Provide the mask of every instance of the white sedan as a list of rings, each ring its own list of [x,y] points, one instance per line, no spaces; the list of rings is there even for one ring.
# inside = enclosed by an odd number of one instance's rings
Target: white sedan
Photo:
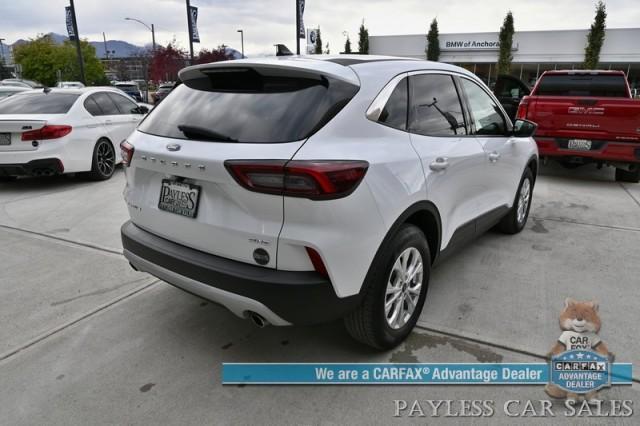
[[[148,107],[140,105],[117,89],[106,87],[94,87],[79,89],[38,89],[20,93],[0,101],[0,177],[5,180],[20,176],[47,176],[66,173],[88,172],[89,177],[98,180],[110,179],[116,166],[121,160],[118,144],[130,134],[148,111]]]

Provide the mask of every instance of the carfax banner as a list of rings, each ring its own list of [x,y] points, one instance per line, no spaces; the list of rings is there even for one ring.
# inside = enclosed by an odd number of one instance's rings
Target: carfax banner
[[[596,362],[592,371],[589,364],[575,363],[562,364],[564,375],[555,374],[557,365],[551,367],[549,363],[458,363],[371,364],[349,363],[223,363],[222,384],[393,384],[500,385],[504,384],[523,385],[542,385],[562,379],[563,387],[569,386],[575,392],[600,388],[604,382],[616,385],[632,385],[632,365],[628,363],[618,363],[610,364],[604,369]],[[606,377],[600,377],[600,373],[606,373]]]

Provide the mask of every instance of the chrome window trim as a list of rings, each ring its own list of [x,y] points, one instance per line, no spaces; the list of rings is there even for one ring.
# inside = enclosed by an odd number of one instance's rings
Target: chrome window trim
[[[406,72],[399,74],[392,78],[379,93],[375,98],[369,107],[366,112],[366,117],[374,122],[378,122],[380,116],[382,111],[386,105],[391,95],[399,83],[403,79],[409,75],[409,73]]]

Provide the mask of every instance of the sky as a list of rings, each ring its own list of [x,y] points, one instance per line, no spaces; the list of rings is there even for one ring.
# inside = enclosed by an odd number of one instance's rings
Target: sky
[[[448,0],[444,1],[410,0],[306,0],[304,23],[307,28],[320,26],[324,43],[329,42],[331,54],[343,51],[345,39],[344,32],[348,32],[353,48],[357,50],[357,33],[363,18],[370,35],[425,34],[432,19],[437,17],[440,33],[498,31],[506,12],[511,9],[514,15],[516,30],[588,29],[593,19],[595,2],[590,0]],[[201,43],[193,45],[196,51],[202,48],[210,49],[222,44],[240,50],[240,35],[236,29],[244,29],[245,55],[254,56],[274,53],[273,43],[283,43],[295,52],[295,0],[192,0],[192,5],[199,8],[198,24]],[[156,27],[156,42],[165,45],[175,39],[179,47],[188,48],[185,0],[75,0],[80,37],[95,41],[101,40],[104,31],[108,40],[124,40],[137,45],[151,43],[151,32],[140,24],[124,20],[125,17],[137,18]],[[68,0],[1,0],[0,5],[0,37],[5,39],[5,43],[12,43],[21,38],[26,39],[48,32],[66,34],[64,7],[68,5]],[[640,0],[607,0],[606,4],[608,13],[607,24],[610,28],[640,27]]]

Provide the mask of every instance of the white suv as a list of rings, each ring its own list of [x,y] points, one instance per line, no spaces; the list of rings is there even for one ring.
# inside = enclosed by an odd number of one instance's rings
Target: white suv
[[[345,55],[241,60],[193,66],[180,71],[181,82],[121,146],[128,181],[124,193],[131,219],[121,227],[125,255],[135,269],[146,271],[182,289],[221,304],[239,316],[252,319],[259,325],[311,324],[344,317],[348,331],[360,341],[382,349],[398,345],[413,329],[424,303],[432,264],[461,244],[497,224],[506,233],[518,233],[526,224],[538,162],[533,123],[518,120],[513,126],[497,100],[476,76],[456,66],[399,58]]]

